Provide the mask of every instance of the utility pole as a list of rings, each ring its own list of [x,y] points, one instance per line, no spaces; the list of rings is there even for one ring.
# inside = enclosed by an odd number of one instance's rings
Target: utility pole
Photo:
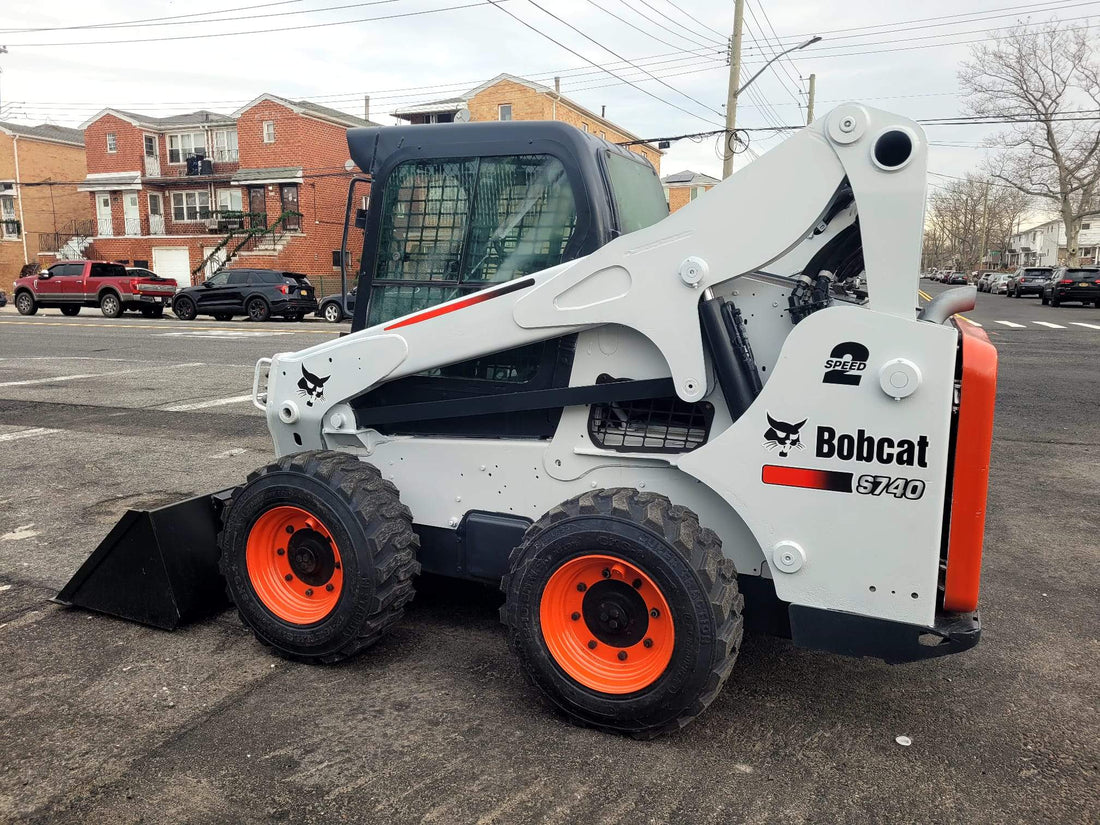
[[[979,267],[983,267],[988,241],[988,209],[989,181],[987,180],[985,186],[983,201],[983,213],[982,222],[983,230],[981,250],[981,254],[979,262]]]
[[[816,85],[816,73],[811,73],[809,77],[808,100],[806,125],[812,124],[814,117],[814,112]]]
[[[731,42],[730,63],[725,126],[726,130],[723,157],[723,180],[732,174],[734,155],[731,148],[731,142],[735,140],[736,112],[740,81],[742,35],[744,8],[744,0],[734,0],[734,23]]]
[[[363,119],[369,121],[370,119],[370,95],[364,95],[364,112]]]

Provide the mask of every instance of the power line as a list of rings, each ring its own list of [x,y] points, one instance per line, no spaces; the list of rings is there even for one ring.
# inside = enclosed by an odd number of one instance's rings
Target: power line
[[[704,23],[671,0],[665,0],[666,3],[705,29],[714,34],[723,41],[727,39],[728,35],[718,31]]]
[[[590,5],[621,22],[631,28],[650,38],[667,46],[678,49],[680,48],[669,42],[658,37],[651,32],[647,31],[597,3],[593,0],[586,0]],[[681,49],[681,51],[686,51],[691,54],[698,55],[702,52]]]
[[[601,66],[570,47],[552,37],[516,15],[500,4],[501,0],[486,0],[489,4],[511,17],[522,25],[585,61],[598,68],[602,68],[605,72],[620,81],[669,106],[706,122],[710,122],[708,119],[690,111],[647,90]],[[533,1],[529,0],[534,5]]]
[[[688,33],[691,37],[685,35],[668,27],[668,23],[662,23],[652,18],[625,0],[620,0],[621,3],[629,8],[652,24],[665,29],[671,33],[698,46],[704,47],[716,45],[726,46],[726,39],[716,40],[709,36],[696,32],[652,6],[647,0],[639,0],[642,4],[680,29]]]
[[[774,38],[777,52],[781,51],[783,47],[782,43],[768,15],[764,4],[764,0],[757,0],[757,4]],[[801,92],[806,92],[801,85],[801,74],[794,62],[792,57],[788,54],[783,57],[779,62],[781,68],[784,59],[798,75],[799,79],[797,83],[784,67],[784,71],[792,82]],[[767,34],[762,29],[762,33],[767,40]]]
[[[48,31],[58,31],[117,27],[122,26],[132,26],[144,23],[177,20],[194,17],[271,7],[287,5],[303,2],[303,0],[281,0],[273,2],[208,11],[183,14],[109,23],[84,24],[68,26],[46,27],[10,28],[0,29],[0,33],[30,33]]]
[[[781,61],[776,61],[771,63],[770,67],[772,72],[779,82],[782,88],[788,92],[796,103],[801,103],[797,97],[785,84],[775,68],[777,64],[781,64]],[[757,39],[752,27],[746,21],[744,27],[751,41],[759,46],[759,42]],[[757,27],[760,25],[752,9],[751,3],[746,2],[746,7],[749,13]],[[781,50],[776,50],[774,55],[765,55],[771,57],[779,54]]]

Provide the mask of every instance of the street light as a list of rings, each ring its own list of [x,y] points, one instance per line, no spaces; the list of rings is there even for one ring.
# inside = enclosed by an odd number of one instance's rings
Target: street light
[[[822,40],[821,36],[814,36],[798,45],[790,48],[774,56],[745,83],[735,92],[734,97],[738,96],[758,78],[773,63],[789,53],[803,49]]]

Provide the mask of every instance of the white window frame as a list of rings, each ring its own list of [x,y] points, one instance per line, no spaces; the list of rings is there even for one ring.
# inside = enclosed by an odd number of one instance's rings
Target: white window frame
[[[194,131],[190,132],[177,132],[168,134],[166,140],[168,152],[168,165],[180,165],[185,164],[188,156],[196,153],[196,146],[195,138],[198,137],[201,141],[201,148],[204,154],[208,151],[205,131]],[[190,149],[184,146],[184,138],[190,139]],[[173,151],[175,151],[179,159],[173,161]],[[173,147],[174,139],[178,145]]]
[[[214,162],[237,162],[239,158],[238,133],[236,127],[213,130],[210,134],[210,155]]]
[[[262,122],[262,139],[264,144],[273,144],[276,140],[275,121],[271,120],[267,120]]]
[[[588,133],[589,131],[589,127],[587,123],[583,122],[581,124],[581,128],[583,132]]]
[[[208,190],[188,190],[170,192],[170,199],[172,219],[174,223],[192,223],[207,220],[210,216],[210,198]],[[191,207],[188,203],[188,196],[193,196],[194,203],[193,207],[195,217],[188,217],[188,211]],[[179,218],[176,213],[177,205],[177,196],[180,196],[181,200],[179,207],[183,209],[183,218]],[[205,207],[201,202],[205,198]],[[202,214],[204,208],[207,215]]]
[[[215,191],[215,200],[218,212],[231,211],[243,212],[243,205],[244,201],[242,188],[220,188]],[[223,195],[228,196],[229,203],[223,206]],[[236,195],[237,204],[233,206],[233,195]]]
[[[498,105],[498,121],[511,121],[513,118],[513,108],[511,103],[502,103]],[[506,111],[507,117],[504,116]]]
[[[117,153],[117,132],[106,132],[106,149],[107,153]]]
[[[14,194],[11,190],[5,193],[0,193],[0,231],[0,237],[7,239],[17,239],[21,236],[18,231],[14,233],[8,231],[7,226],[7,221],[18,221]]]

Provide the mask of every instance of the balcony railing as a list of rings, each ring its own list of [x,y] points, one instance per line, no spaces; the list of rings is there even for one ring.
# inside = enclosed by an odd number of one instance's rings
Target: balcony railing
[[[98,228],[96,220],[91,219],[85,220],[72,220],[59,231],[51,233],[38,233],[38,248],[40,252],[60,253],[64,251],[68,254],[74,251],[79,251],[79,247],[89,239],[95,236]],[[70,242],[76,241],[75,245]]]

